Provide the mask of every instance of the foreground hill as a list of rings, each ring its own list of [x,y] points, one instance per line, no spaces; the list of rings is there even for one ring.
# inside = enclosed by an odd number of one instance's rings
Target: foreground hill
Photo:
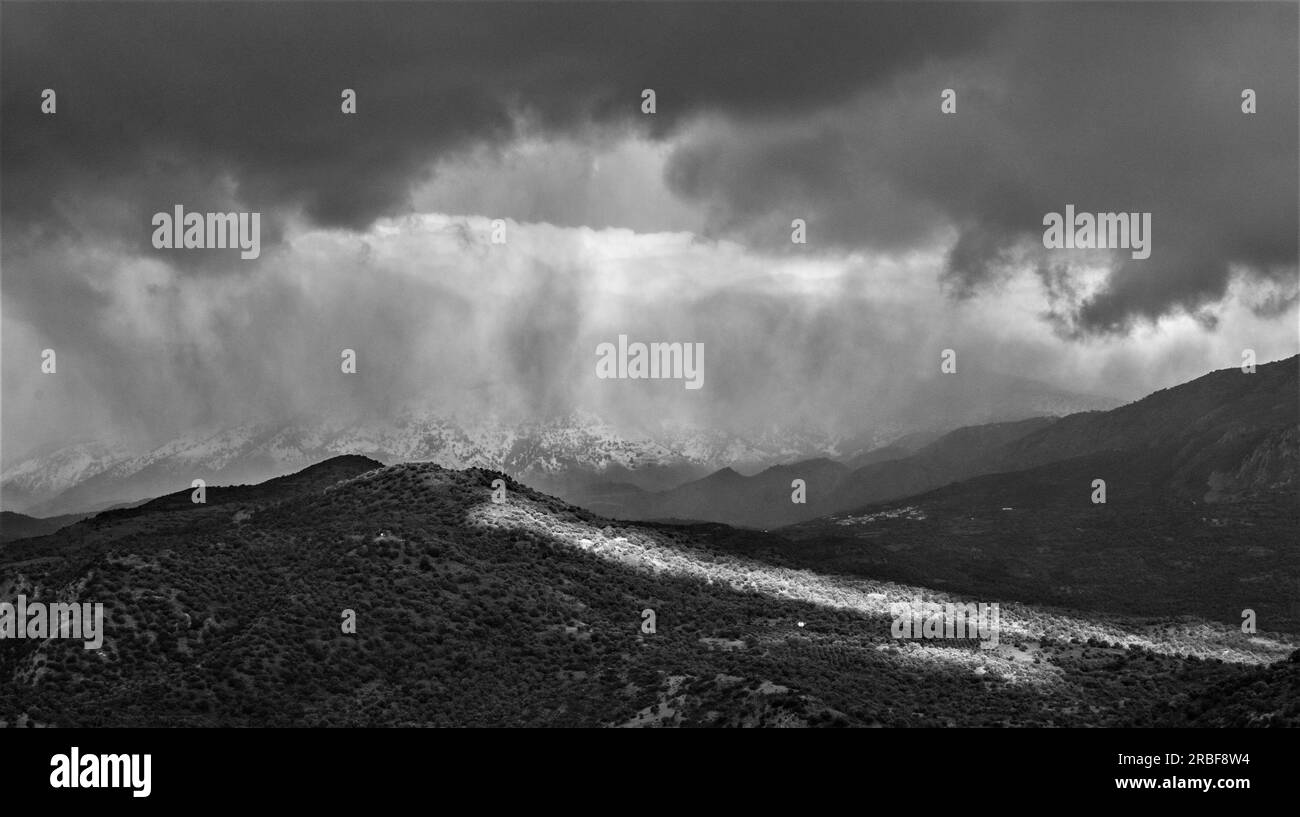
[[[771,550],[783,539],[716,526],[618,525],[509,481],[505,503],[492,502],[492,471],[450,471],[431,464],[375,465],[357,458],[323,465],[289,482],[211,491],[206,506],[174,501],[182,495],[78,523],[52,536],[17,541],[0,552],[0,598],[103,602],[108,620],[104,649],[91,652],[66,639],[0,640],[0,721],[10,725],[994,725],[1292,723],[1299,719],[1291,638],[1182,618],[1139,620],[1032,607],[1003,599],[956,599],[1002,602],[1001,642],[994,650],[891,639],[890,602],[953,599],[943,593],[871,579],[835,577],[738,554],[742,549]],[[342,632],[343,611],[355,611],[356,633]],[[1226,710],[1217,696],[1224,687],[1240,691]],[[655,631],[643,632],[645,610],[655,611]]]

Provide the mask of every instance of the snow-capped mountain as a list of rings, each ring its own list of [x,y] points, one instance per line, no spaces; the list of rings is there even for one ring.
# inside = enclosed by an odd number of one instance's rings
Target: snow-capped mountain
[[[466,425],[430,414],[408,413],[389,423],[334,424],[326,422],[247,425],[186,434],[145,452],[133,452],[120,445],[77,445],[20,462],[1,476],[4,508],[38,515],[97,510],[187,488],[194,478],[220,485],[253,482],[293,472],[318,461],[342,454],[360,454],[386,462],[431,461],[448,468],[481,467],[504,471],[521,480],[559,489],[577,480],[616,479],[650,489],[661,489],[729,465],[755,468],[810,456],[835,455],[844,444],[839,438],[802,429],[771,428],[751,436],[678,426],[640,433],[622,433],[592,414],[582,412],[522,426],[485,421]]]
[[[856,463],[864,454],[913,433],[1047,414],[1113,408],[1120,401],[1063,391],[1020,377],[982,373],[975,377],[921,382],[903,408],[887,416],[861,418],[864,431],[848,438],[807,425],[785,424],[736,431],[666,421],[653,428],[628,431],[586,410],[520,424],[488,417],[457,421],[426,409],[408,409],[387,422],[351,422],[304,420],[291,423],[242,425],[191,432],[144,452],[120,443],[81,443],[29,458],[0,473],[0,505],[6,510],[43,516],[94,511],[188,488],[195,478],[214,484],[254,483],[290,473],[331,457],[352,453],[386,462],[431,461],[448,468],[479,467],[502,471],[533,487],[565,498],[589,494],[591,488],[623,483],[651,491],[666,490],[727,467],[747,476],[769,467],[817,458]]]
[[[0,500],[6,510],[29,508],[63,492],[69,488],[106,470],[115,464],[129,458],[133,452],[127,444],[120,442],[89,442],[69,445],[48,453],[32,456],[20,462],[0,475]]]

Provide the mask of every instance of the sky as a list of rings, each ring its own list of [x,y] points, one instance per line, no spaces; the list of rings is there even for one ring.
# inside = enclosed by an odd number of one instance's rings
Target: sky
[[[1055,387],[1130,399],[1240,362],[1247,347],[1263,362],[1299,352],[1297,262],[1297,7],[1292,3],[858,3],[4,3],[0,8],[0,433],[5,461],[60,442],[117,438],[156,442],[195,428],[328,414],[382,419],[407,406],[435,406],[449,414],[531,419],[584,407],[629,428],[673,418],[721,427],[784,422],[854,430],[898,400],[904,384],[937,373],[942,349],[956,349],[959,372],[999,371],[1039,379]],[[633,340],[705,343],[705,387],[694,391],[672,381],[612,381],[595,378],[596,346],[625,333]],[[179,204],[188,211],[261,213],[261,256],[244,261],[236,251],[155,249],[151,217]],[[1135,261],[1126,250],[1045,250],[1042,218],[1070,204],[1085,212],[1150,212],[1152,256]],[[357,351],[357,374],[340,371],[341,349]],[[56,350],[57,373],[41,373],[42,350]],[[342,89],[356,91],[356,114],[341,112]],[[805,220],[807,243],[791,242],[793,219]],[[56,90],[56,113],[41,112],[45,88]],[[943,89],[955,90],[955,113],[941,111]],[[655,113],[642,112],[643,89],[655,90]],[[1242,113],[1245,88],[1255,91],[1256,113]],[[505,244],[491,242],[495,219],[505,222]]]

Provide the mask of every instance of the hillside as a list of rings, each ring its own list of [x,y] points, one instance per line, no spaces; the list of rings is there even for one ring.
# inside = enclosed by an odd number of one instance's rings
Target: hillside
[[[1296,650],[1292,638],[1183,618],[1143,620],[1002,602],[1002,644],[992,651],[891,639],[890,602],[950,598],[941,592],[871,579],[825,575],[738,553],[747,548],[771,550],[782,538],[718,526],[617,525],[510,481],[506,503],[491,502],[491,470],[450,471],[428,463],[383,467],[356,458],[274,485],[209,490],[208,506],[165,500],[85,521],[47,537],[18,541],[0,552],[0,597],[100,601],[110,621],[103,651],[62,640],[0,640],[0,721],[14,725],[947,725],[1188,724],[1213,715],[1266,723],[1296,722],[1298,705],[1277,692],[1292,677],[1282,668],[1259,684],[1260,673]],[[1242,685],[1241,711],[1206,713],[1196,702],[1221,685]],[[341,632],[343,610],[356,611],[356,634]],[[656,611],[656,632],[641,632],[644,609]]]
[[[598,487],[568,498],[616,518],[702,520],[755,528],[776,528],[918,494],[982,475],[1013,472],[1085,456],[1122,451],[1146,470],[1155,487],[1151,501],[1182,500],[1233,502],[1294,493],[1300,485],[1300,357],[1263,365],[1249,376],[1236,369],[1218,371],[1113,410],[1076,413],[1063,418],[1044,417],[958,428],[925,443],[926,435],[917,435],[849,459],[857,468],[819,458],[772,468],[747,478],[728,469],[664,492],[647,492],[630,487],[617,491]],[[807,483],[807,503],[791,503],[791,481],[798,476]]]
[[[49,534],[86,517],[86,514],[74,514],[45,518],[38,518],[12,512],[0,512],[0,543]]]
[[[995,456],[997,471],[1022,470],[1047,463],[1107,451],[1128,451],[1133,457],[1160,462],[1158,477],[1163,492],[1200,501],[1220,501],[1278,492],[1293,492],[1299,486],[1300,456],[1297,433],[1300,426],[1300,355],[1288,359],[1261,365],[1250,375],[1235,369],[1219,370],[1173,388],[1158,391],[1145,398],[1112,411],[1075,414],[1004,446]]]
[[[1142,615],[1166,615],[1189,611],[1223,623],[1239,621],[1243,610],[1251,609],[1272,628],[1300,633],[1300,552],[1293,546],[1300,521],[1300,426],[1297,401],[1297,358],[1261,366],[1254,375],[1225,369],[1112,411],[1071,415],[997,447],[984,456],[987,473],[893,501],[865,503],[781,530],[789,545],[774,550],[811,569],[853,573],[1043,603]],[[1106,481],[1106,503],[1092,502],[1096,479]]]
[[[1154,449],[1147,458],[1127,452],[1093,454],[1022,471],[982,476],[901,500],[871,505],[782,529],[777,552],[808,568],[920,583],[948,590],[1138,615],[1195,614],[1225,623],[1240,622],[1242,609],[1253,609],[1270,628],[1300,633],[1300,552],[1294,546],[1300,519],[1300,497],[1283,489],[1232,502],[1208,503],[1169,495],[1169,462],[1179,451]],[[1093,479],[1106,480],[1106,504],[1093,504]]]

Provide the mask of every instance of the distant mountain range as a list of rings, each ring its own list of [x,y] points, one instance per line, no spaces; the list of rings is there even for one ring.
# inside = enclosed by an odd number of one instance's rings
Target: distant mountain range
[[[773,426],[739,432],[671,424],[630,432],[618,429],[589,411],[519,425],[485,419],[462,423],[430,412],[408,411],[390,422],[342,423],[319,421],[248,425],[195,432],[141,452],[117,441],[80,443],[30,457],[7,468],[0,477],[0,505],[5,509],[39,517],[96,511],[175,491],[198,478],[214,484],[253,483],[293,472],[329,457],[347,454],[365,455],[384,462],[429,461],[450,468],[484,467],[499,470],[542,490],[582,502],[599,502],[596,496],[628,487],[635,491],[663,491],[728,467],[746,473],[817,457],[851,464],[866,462],[886,443],[901,451],[959,425],[1115,406],[1118,400],[1065,391],[1019,377],[972,371],[959,376],[938,376],[916,383],[901,409],[864,422],[864,430],[850,435],[834,434],[803,426]]]
[[[917,494],[982,475],[1015,472],[1082,457],[1106,455],[1121,465],[1104,473],[1120,484],[1127,472],[1142,472],[1148,481],[1143,495],[1213,503],[1295,495],[1300,486],[1300,356],[1260,366],[1250,375],[1236,369],[1221,370],[1116,409],[959,428],[927,443],[924,434],[851,459],[848,464],[820,458],[775,466],[748,477],[727,468],[667,491],[649,492],[624,484],[568,498],[614,518],[711,521],[750,527],[775,528]],[[792,502],[792,482],[799,478],[806,483],[806,504]]]
[[[337,455],[359,454],[385,461],[431,461],[450,468],[484,467],[506,472],[548,489],[591,478],[626,481],[650,489],[667,487],[705,474],[724,464],[754,467],[828,451],[853,443],[834,436],[790,428],[773,428],[745,436],[690,428],[666,428],[639,435],[622,434],[592,414],[577,413],[563,418],[521,426],[496,425],[486,421],[470,427],[431,415],[407,414],[390,423],[337,425],[321,422],[254,425],[190,434],[138,455],[116,444],[79,444],[19,463],[3,473],[2,496],[5,508],[43,515],[99,510],[174,491],[199,478],[213,484],[255,483]],[[871,440],[853,450],[871,447]]]
[[[0,544],[15,540],[47,535],[87,517],[92,514],[73,514],[43,518],[37,518],[13,512],[3,511],[0,515]]]

